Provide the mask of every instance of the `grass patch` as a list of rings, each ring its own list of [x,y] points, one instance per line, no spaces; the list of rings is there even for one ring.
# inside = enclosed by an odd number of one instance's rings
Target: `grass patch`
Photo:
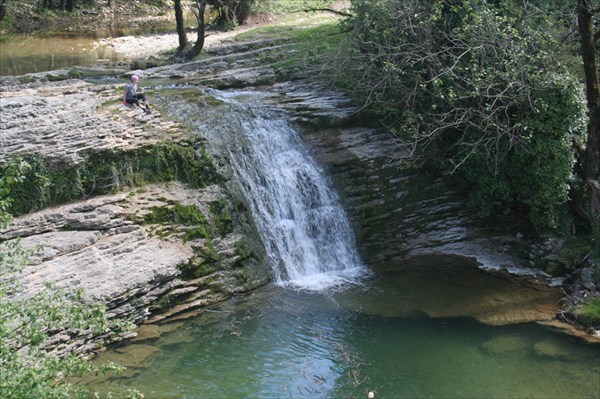
[[[34,77],[25,75],[24,76],[20,76],[17,78],[20,83],[22,84],[26,84],[35,82],[38,80]]]
[[[306,27],[302,26],[284,25],[261,27],[236,36],[236,40],[277,39],[289,39],[290,45],[259,56],[262,63],[272,64],[280,78],[285,79],[297,72],[314,69],[316,65],[320,67],[328,60],[338,47],[346,35],[340,31],[338,20],[330,20],[326,22],[319,21],[319,25]]]

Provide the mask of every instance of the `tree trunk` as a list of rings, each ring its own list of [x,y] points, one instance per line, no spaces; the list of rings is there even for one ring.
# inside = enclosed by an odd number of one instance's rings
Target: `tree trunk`
[[[179,55],[185,48],[187,44],[187,36],[185,30],[185,24],[181,2],[181,0],[174,0],[174,7],[178,37],[179,41],[179,45],[177,51]]]
[[[2,21],[6,15],[7,7],[7,0],[0,0],[0,21]]]
[[[203,48],[205,39],[205,24],[204,17],[206,5],[206,0],[196,0],[196,4],[198,9],[198,13],[196,14],[197,22],[198,22],[197,39],[193,47],[190,52],[186,54],[186,58],[191,59],[195,57],[200,53]]]
[[[598,73],[596,46],[594,35],[593,13],[590,0],[578,0],[578,22],[581,44],[581,51],[583,59],[586,85],[586,93],[589,116],[588,135],[584,165],[584,176],[588,184],[590,192],[590,214],[593,229],[599,229],[595,232],[600,234],[600,81]]]

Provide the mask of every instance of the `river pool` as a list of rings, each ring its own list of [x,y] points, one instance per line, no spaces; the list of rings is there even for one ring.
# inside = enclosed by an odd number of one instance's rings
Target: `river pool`
[[[416,269],[387,272],[367,278],[359,284],[322,292],[300,291],[274,286],[225,302],[189,319],[143,328],[140,340],[110,350],[98,356],[98,361],[114,360],[130,367],[121,375],[104,377],[88,385],[96,390],[117,392],[134,387],[150,398],[367,398],[370,392],[379,398],[600,398],[600,346],[588,344],[532,322],[493,326],[479,322],[473,317],[429,317],[432,309],[464,305],[465,295],[458,294],[478,286],[487,290],[505,289],[514,282],[479,271],[432,280],[433,273],[415,273]],[[506,306],[499,302],[495,310],[499,314],[511,313],[521,297],[514,293],[515,303]],[[483,292],[467,294],[473,301],[487,303]],[[433,282],[428,288],[414,286],[417,280]],[[447,307],[440,303],[443,294],[430,295],[442,290]]]

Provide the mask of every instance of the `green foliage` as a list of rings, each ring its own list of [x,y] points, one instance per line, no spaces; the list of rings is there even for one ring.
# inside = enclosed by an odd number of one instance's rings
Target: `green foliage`
[[[217,270],[217,263],[222,259],[216,250],[213,241],[209,240],[205,242],[204,247],[199,247],[194,249],[195,254],[188,263],[180,266],[182,273],[182,277],[186,279],[192,279],[205,276]]]
[[[35,77],[25,75],[17,78],[21,84],[26,84],[34,82],[37,80]]]
[[[16,157],[3,166],[0,172],[0,228],[6,228],[11,219],[11,215],[9,211],[13,204],[14,200],[11,196],[11,191],[14,186],[21,183],[24,179],[24,175],[31,166],[20,157]],[[4,264],[7,259],[4,259],[2,252],[0,252],[0,264]]]
[[[0,284],[0,311],[3,316],[0,322],[0,360],[3,365],[11,365],[3,368],[0,384],[0,397],[5,398],[53,398],[77,396],[86,397],[85,390],[72,385],[67,379],[73,377],[80,377],[85,373],[95,373],[121,369],[115,365],[94,366],[76,355],[71,355],[61,358],[46,353],[43,346],[51,337],[50,332],[69,331],[69,336],[74,337],[83,332],[92,331],[97,334],[106,333],[109,329],[105,314],[105,306],[101,304],[90,304],[81,302],[81,293],[62,290],[49,287],[27,300],[17,300],[9,297],[9,293],[6,289],[8,284],[15,285],[11,275],[3,272],[0,276],[4,281]]]
[[[150,208],[151,212],[143,217],[142,222],[146,224],[158,224],[167,226],[160,231],[161,236],[174,233],[178,230],[178,226],[191,226],[184,230],[183,240],[187,241],[210,237],[209,230],[209,226],[204,216],[199,208],[195,205],[183,205],[175,201],[171,206],[155,207]]]
[[[150,183],[178,180],[188,183],[193,187],[202,187],[218,180],[217,173],[210,159],[203,153],[198,153],[192,147],[173,144],[165,144],[133,150],[125,153],[116,154],[111,152],[98,154],[84,162],[65,169],[61,169],[48,165],[40,157],[29,157],[25,159],[30,166],[23,179],[13,186],[10,197],[12,202],[10,210],[12,214],[20,214],[41,209],[45,207],[91,196],[116,192],[126,187],[139,186]]]
[[[62,81],[66,80],[70,78],[70,76],[66,74],[62,74],[56,75],[52,74],[48,74],[45,79],[48,81],[52,82],[55,81]]]
[[[225,201],[221,200],[222,201],[217,201],[210,204],[210,208],[211,212],[214,216],[215,220],[216,229],[219,235],[223,237],[233,232],[233,219],[231,211]]]
[[[564,265],[567,272],[572,272],[582,265],[582,259],[589,255],[593,259],[599,259],[600,253],[595,253],[593,249],[590,246],[589,237],[581,236],[569,236],[565,238],[565,244],[560,256],[560,262]],[[600,281],[600,276],[598,276],[597,281]]]
[[[577,317],[577,319],[587,325],[600,325],[600,296],[591,301],[574,309],[573,312]]]
[[[82,74],[76,69],[75,68],[71,68],[68,73],[68,77],[71,78],[76,79],[80,79],[82,78]]]
[[[446,1],[388,0],[353,0],[354,17],[344,23],[350,31],[347,56],[338,63],[339,79],[366,110],[387,125],[421,157],[431,160],[448,173],[460,173],[469,184],[470,199],[486,217],[525,208],[529,210],[532,222],[540,230],[560,226],[560,210],[567,200],[572,177],[574,158],[570,143],[573,135],[584,135],[585,117],[580,86],[561,65],[560,45],[548,33],[553,22],[548,18],[536,17],[535,22],[520,18],[522,14],[502,1],[494,3],[483,0]]]
[[[16,22],[14,17],[11,13],[7,13],[4,18],[0,21],[0,30],[3,31],[8,31],[13,30],[15,26],[15,22]],[[4,38],[0,38],[0,47],[2,44],[2,42]]]
[[[230,30],[239,25],[244,23],[250,14],[252,8],[256,2],[256,0],[207,0],[207,5],[217,12],[217,16],[215,19],[214,24],[226,30]]]
[[[124,323],[109,323],[106,317],[106,306],[102,303],[87,303],[82,300],[82,292],[57,289],[49,285],[35,294],[31,294],[26,297],[17,279],[18,273],[25,267],[29,253],[20,246],[18,240],[0,242],[0,345],[0,397],[8,399],[87,397],[86,389],[75,386],[68,380],[73,377],[79,377],[86,373],[96,373],[121,369],[113,364],[95,366],[73,354],[60,357],[47,353],[47,344],[54,334],[61,333],[73,338],[89,334],[102,334],[112,330],[122,330],[132,327]],[[0,217],[3,229],[11,219],[7,211],[11,204],[10,191],[11,187],[23,181],[23,174],[29,166],[23,161],[16,159],[3,167],[0,177]]]

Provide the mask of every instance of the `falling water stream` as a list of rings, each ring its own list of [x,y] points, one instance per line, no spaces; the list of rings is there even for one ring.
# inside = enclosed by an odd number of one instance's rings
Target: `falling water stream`
[[[314,160],[298,134],[284,117],[274,115],[268,110],[254,104],[251,115],[240,111],[240,115],[248,115],[241,122],[241,134],[236,136],[236,142],[228,147],[234,173],[250,205],[271,262],[273,266],[274,276],[277,283],[318,290],[364,274],[364,269],[355,250],[354,239],[349,222],[336,194],[322,171]],[[234,104],[236,108],[249,106],[235,102],[235,93],[227,95],[221,94],[219,98]]]
[[[544,398],[600,398],[600,348],[560,334],[534,323],[492,326],[481,322],[501,324],[504,311],[493,293],[508,293],[516,307],[538,306],[537,301],[522,294],[526,288],[463,264],[459,265],[440,257],[423,260],[426,264],[403,268],[378,275],[369,275],[356,253],[353,235],[347,218],[332,187],[284,113],[265,106],[267,94],[244,92],[206,92],[194,87],[187,92],[188,100],[169,98],[170,110],[191,124],[227,158],[233,174],[246,197],[273,267],[274,279],[277,284],[211,308],[196,318],[144,328],[153,332],[145,336],[143,327],[139,340],[100,354],[99,361],[114,360],[129,367],[123,375],[101,377],[89,384],[93,389],[119,391],[134,387],[150,398],[367,398],[370,392],[377,398],[446,398],[450,397],[487,398],[521,397]],[[543,301],[555,302],[551,292]]]

